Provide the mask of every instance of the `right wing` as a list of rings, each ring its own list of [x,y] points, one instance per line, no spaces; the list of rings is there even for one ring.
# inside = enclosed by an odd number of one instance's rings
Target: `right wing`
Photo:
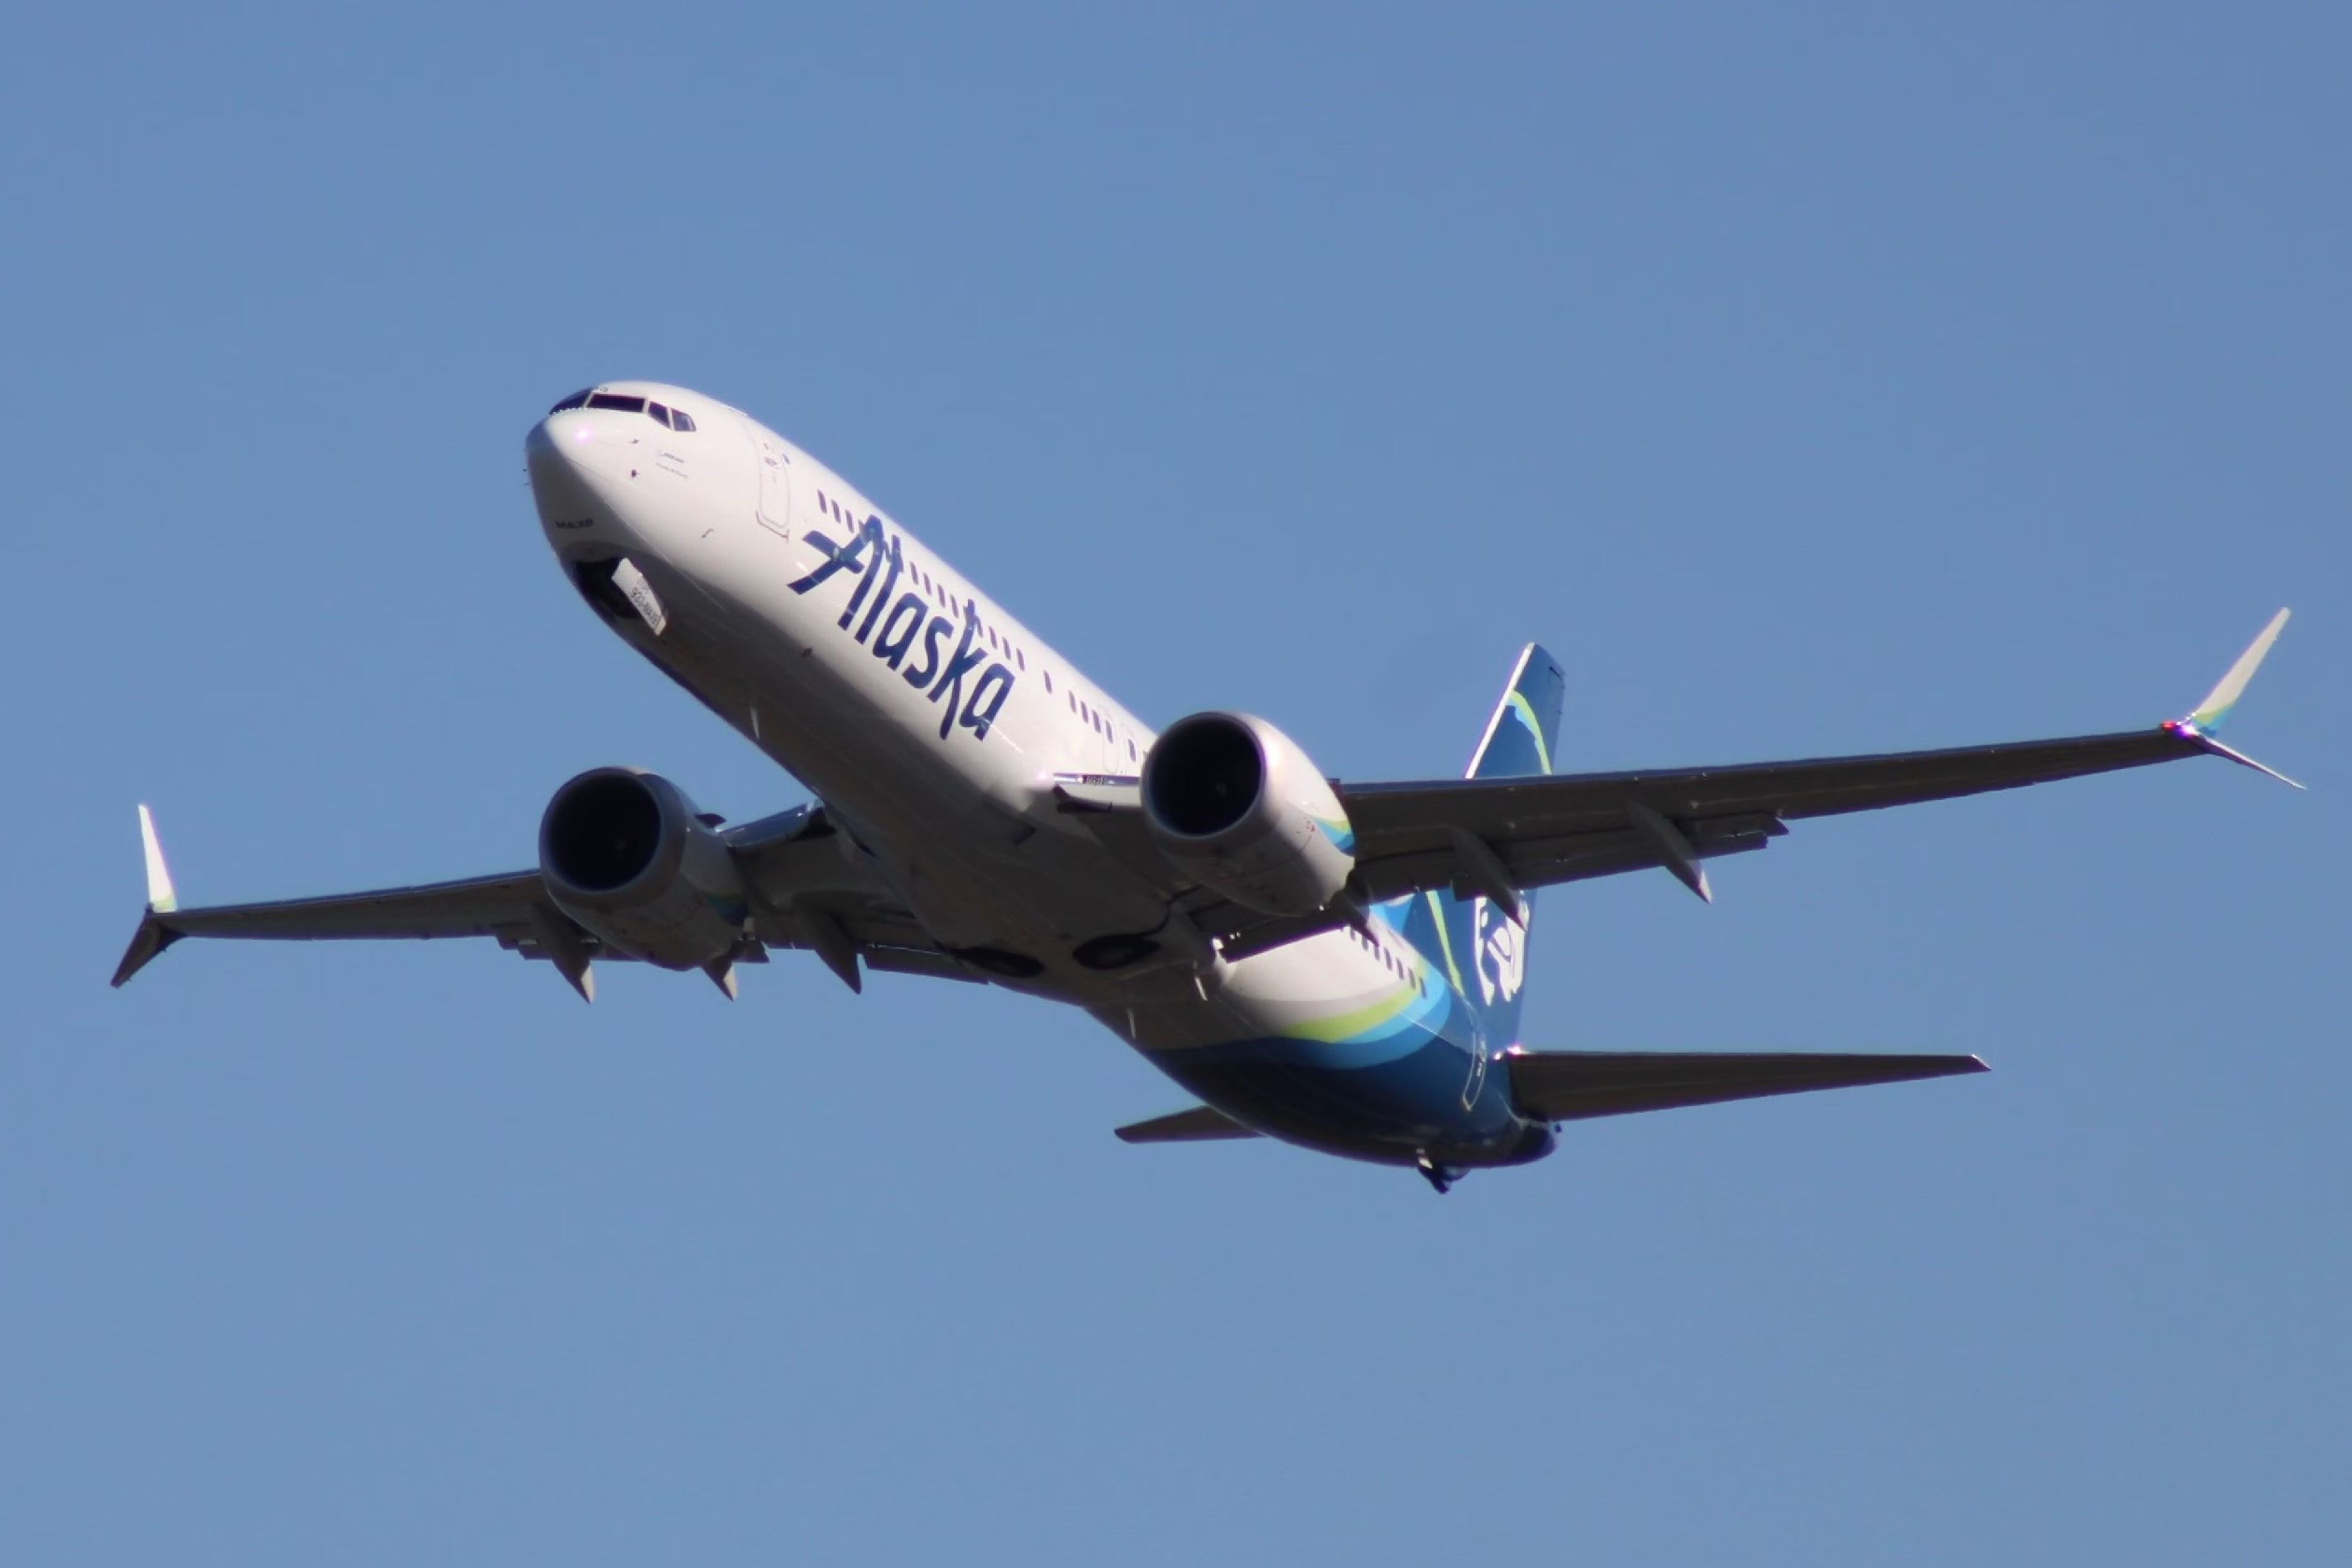
[[[1514,904],[1514,890],[1654,867],[1667,870],[1703,898],[1712,898],[1701,862],[1717,855],[1762,849],[1793,821],[1949,799],[2212,754],[2294,783],[2213,737],[2290,616],[2282,609],[2189,716],[2147,728],[2114,734],[1902,753],[1680,769],[1339,786],[1338,793],[1357,837],[1363,896],[1374,902],[1444,885]]]
[[[171,945],[188,936],[292,940],[488,937],[527,958],[551,959],[583,996],[593,999],[592,960],[628,960],[563,914],[550,900],[537,869],[456,881],[310,898],[181,909],[147,807],[140,814],[148,883],[148,909],[110,983],[119,988]],[[814,950],[856,989],[859,965],[883,971],[971,980],[984,978],[937,946],[870,868],[841,855],[821,808],[803,806],[724,834],[754,896],[752,919],[735,961],[764,962],[771,947]]]
[[[1665,869],[1704,899],[1712,896],[1702,862],[1717,856],[1761,849],[1800,820],[1946,799],[2208,755],[2221,756],[2293,783],[2213,737],[2289,616],[2282,609],[2189,716],[2125,733],[1914,752],[1689,768],[1333,785],[1354,835],[1356,866],[1349,890],[1359,905],[1442,888],[1517,909],[1521,890],[1654,868]],[[1130,864],[1169,889],[1226,958],[1238,958],[1347,924],[1354,914],[1339,906],[1297,918],[1261,915],[1193,884],[1158,852],[1141,810],[1137,780],[1078,777],[1061,784],[1062,806]]]

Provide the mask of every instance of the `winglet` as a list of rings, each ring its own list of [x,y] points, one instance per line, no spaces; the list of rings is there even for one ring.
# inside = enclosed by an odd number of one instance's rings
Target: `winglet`
[[[2291,610],[2282,607],[2194,711],[2185,718],[2168,722],[2164,727],[2204,750],[2227,758],[2302,790],[2305,786],[2214,738],[2212,734],[2228,717],[2290,617]]]
[[[120,988],[183,935],[167,927],[159,917],[177,910],[177,900],[149,808],[143,802],[138,808],[142,842],[148,903],[141,923],[110,982],[113,988]]]
[[[119,988],[166,948],[180,938],[182,933],[167,928],[153,909],[146,913],[125,952],[110,982],[112,988]]]
[[[2282,607],[2195,710],[2183,721],[2208,736],[2221,726],[2264,659],[2292,613],[2290,610]]]
[[[168,914],[177,909],[177,899],[149,807],[142,802],[138,809],[142,842],[147,889],[147,906],[152,912]]]

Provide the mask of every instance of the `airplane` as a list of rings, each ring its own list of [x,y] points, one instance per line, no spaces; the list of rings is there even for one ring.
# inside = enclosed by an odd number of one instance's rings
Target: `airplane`
[[[525,455],[541,528],[565,577],[603,623],[803,784],[813,800],[732,828],[662,776],[631,767],[595,768],[561,785],[543,811],[535,866],[487,877],[282,902],[181,908],[148,806],[139,807],[149,900],[112,984],[118,988],[182,936],[306,939],[485,937],[550,967],[591,1002],[600,959],[704,973],[731,999],[743,966],[805,950],[856,992],[869,971],[981,982],[1083,1009],[1193,1097],[1190,1107],[1115,1130],[1130,1145],[1265,1137],[1417,1173],[1441,1194],[1468,1171],[1539,1160],[1571,1120],[1985,1071],[1974,1055],[1538,1051],[1520,1040],[1534,889],[1656,869],[1709,901],[1708,860],[1763,849],[1796,821],[2214,754],[2294,784],[2214,737],[2289,617],[2283,608],[2188,716],[2121,733],[1899,754],[1609,773],[1559,773],[1566,682],[1559,660],[1534,643],[1521,651],[1460,779],[1356,783],[1328,777],[1274,723],[1244,712],[1201,711],[1154,732],[841,476],[744,413],[681,386],[623,380],[566,396],[527,433]]]

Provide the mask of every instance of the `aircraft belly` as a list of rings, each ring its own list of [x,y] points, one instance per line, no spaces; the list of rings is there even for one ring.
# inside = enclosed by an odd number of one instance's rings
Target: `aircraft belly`
[[[1409,1165],[1423,1156],[1460,1166],[1505,1164],[1537,1156],[1549,1136],[1517,1116],[1501,1073],[1482,1061],[1467,1013],[1444,984],[1406,987],[1342,935],[1311,939],[1236,964],[1225,983],[1205,998],[1195,996],[1093,1010],[1163,1072],[1217,1109],[1269,1136],[1357,1158]]]
[[[659,639],[637,633],[631,641],[816,794],[880,864],[921,922],[944,946],[1009,948],[1080,979],[1092,977],[1068,959],[1069,949],[1092,936],[1149,930],[1164,918],[1163,900],[1091,838],[1046,806],[1038,767],[1018,742],[1034,727],[1010,708],[982,742],[963,732],[939,738],[940,708],[840,633],[830,615],[812,628],[803,601],[739,601],[703,583],[691,595],[675,594],[681,608]],[[716,574],[731,582],[758,580],[738,563]]]

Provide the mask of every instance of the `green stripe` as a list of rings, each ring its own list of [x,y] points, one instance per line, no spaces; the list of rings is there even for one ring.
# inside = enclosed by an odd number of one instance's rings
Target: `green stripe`
[[[1515,686],[1507,695],[1507,704],[1516,711],[1530,732],[1535,743],[1543,772],[1548,775],[1553,770],[1543,729],[1528,698]]]

